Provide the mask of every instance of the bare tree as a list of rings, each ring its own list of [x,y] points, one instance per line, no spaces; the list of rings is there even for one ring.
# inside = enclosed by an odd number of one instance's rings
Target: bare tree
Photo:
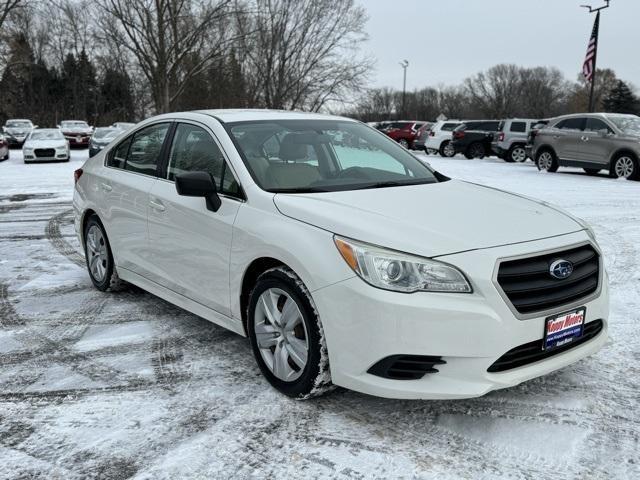
[[[230,13],[231,0],[214,0],[208,1],[186,0],[97,0],[97,4],[103,15],[101,21],[102,36],[105,41],[121,45],[135,60],[138,67],[147,80],[155,108],[158,113],[170,111],[173,103],[182,91],[186,82],[207,69],[213,59],[219,56],[223,52],[229,37],[229,31],[222,22]]]
[[[465,80],[464,84],[471,101],[485,116],[493,118],[503,118],[512,116],[518,112],[517,100],[520,93],[521,77],[519,68],[515,65],[500,64],[493,67],[485,72],[481,72],[476,75]]]
[[[358,57],[358,49],[366,37],[364,27],[367,17],[363,8],[355,5],[354,0],[250,0],[244,9],[238,9],[237,22],[240,58],[244,59],[243,66],[245,77],[252,83],[247,89],[255,95],[251,103],[277,109],[305,109],[315,111],[332,102],[344,102],[354,92],[362,89],[372,66],[372,60]]]
[[[5,22],[11,13],[15,11],[20,7],[25,4],[25,0],[0,0],[0,28],[1,30]]]

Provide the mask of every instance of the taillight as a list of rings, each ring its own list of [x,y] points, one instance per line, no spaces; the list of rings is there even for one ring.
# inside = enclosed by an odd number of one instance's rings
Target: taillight
[[[459,139],[463,139],[465,136],[465,132],[463,131],[454,131],[453,134],[453,138],[459,140]]]
[[[74,183],[77,183],[81,176],[82,176],[83,172],[82,168],[81,168],[74,170]]]
[[[498,134],[498,141],[500,142],[504,141],[505,137],[505,136],[504,132],[502,132]]]

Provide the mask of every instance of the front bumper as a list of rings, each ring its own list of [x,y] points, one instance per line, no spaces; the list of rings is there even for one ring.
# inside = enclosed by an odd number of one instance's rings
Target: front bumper
[[[25,143],[26,137],[17,137],[7,136],[5,137],[7,142],[10,147],[20,147]]]
[[[328,347],[333,382],[338,385],[368,394],[392,398],[426,399],[463,398],[481,396],[492,390],[509,387],[569,365],[601,348],[607,340],[608,294],[606,275],[602,268],[600,293],[585,304],[587,311],[586,323],[599,319],[603,321],[603,329],[595,338],[558,355],[527,365],[498,373],[490,373],[486,370],[505,353],[516,347],[542,338],[546,315],[524,320],[517,318],[500,294],[491,277],[499,258],[536,253],[589,240],[584,231],[549,239],[446,256],[444,260],[461,268],[469,276],[474,288],[474,294],[397,293],[373,288],[357,277],[314,291],[313,297],[321,317]],[[447,363],[436,367],[440,371],[416,380],[394,380],[367,373],[368,369],[382,359],[394,355],[440,356]],[[558,314],[567,309],[558,307]]]
[[[69,143],[70,147],[88,147],[90,142],[90,136],[82,135],[81,136],[69,134],[64,134],[65,138]]]
[[[66,152],[62,153],[57,153],[53,156],[37,156],[34,154],[24,154],[23,158],[25,162],[33,163],[38,162],[49,162],[62,161],[60,162],[69,161],[70,157],[69,153]]]

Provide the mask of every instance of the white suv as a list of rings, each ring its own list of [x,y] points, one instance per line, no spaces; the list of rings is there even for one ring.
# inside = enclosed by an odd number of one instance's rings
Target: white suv
[[[323,393],[333,384],[374,395],[399,398],[454,398],[479,396],[561,368],[597,351],[607,339],[608,287],[600,249],[589,227],[556,208],[523,197],[448,178],[435,171],[379,131],[347,118],[291,112],[216,110],[162,115],[142,122],[101,151],[75,172],[75,225],[86,254],[87,267],[93,284],[100,290],[116,289],[122,279],[250,339],[256,362],[267,380],[279,391],[299,399]]]
[[[424,146],[426,153],[431,153],[436,152],[445,157],[453,157],[455,154],[455,150],[451,144],[453,130],[460,125],[460,121],[456,120],[448,120],[446,121],[439,121],[432,127],[426,140]]]

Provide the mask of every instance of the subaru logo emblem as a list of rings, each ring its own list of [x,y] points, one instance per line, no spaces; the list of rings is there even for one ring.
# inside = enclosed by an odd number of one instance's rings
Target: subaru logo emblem
[[[573,264],[569,261],[562,259],[554,261],[549,268],[549,272],[551,276],[557,279],[565,279],[572,275],[574,269]]]

